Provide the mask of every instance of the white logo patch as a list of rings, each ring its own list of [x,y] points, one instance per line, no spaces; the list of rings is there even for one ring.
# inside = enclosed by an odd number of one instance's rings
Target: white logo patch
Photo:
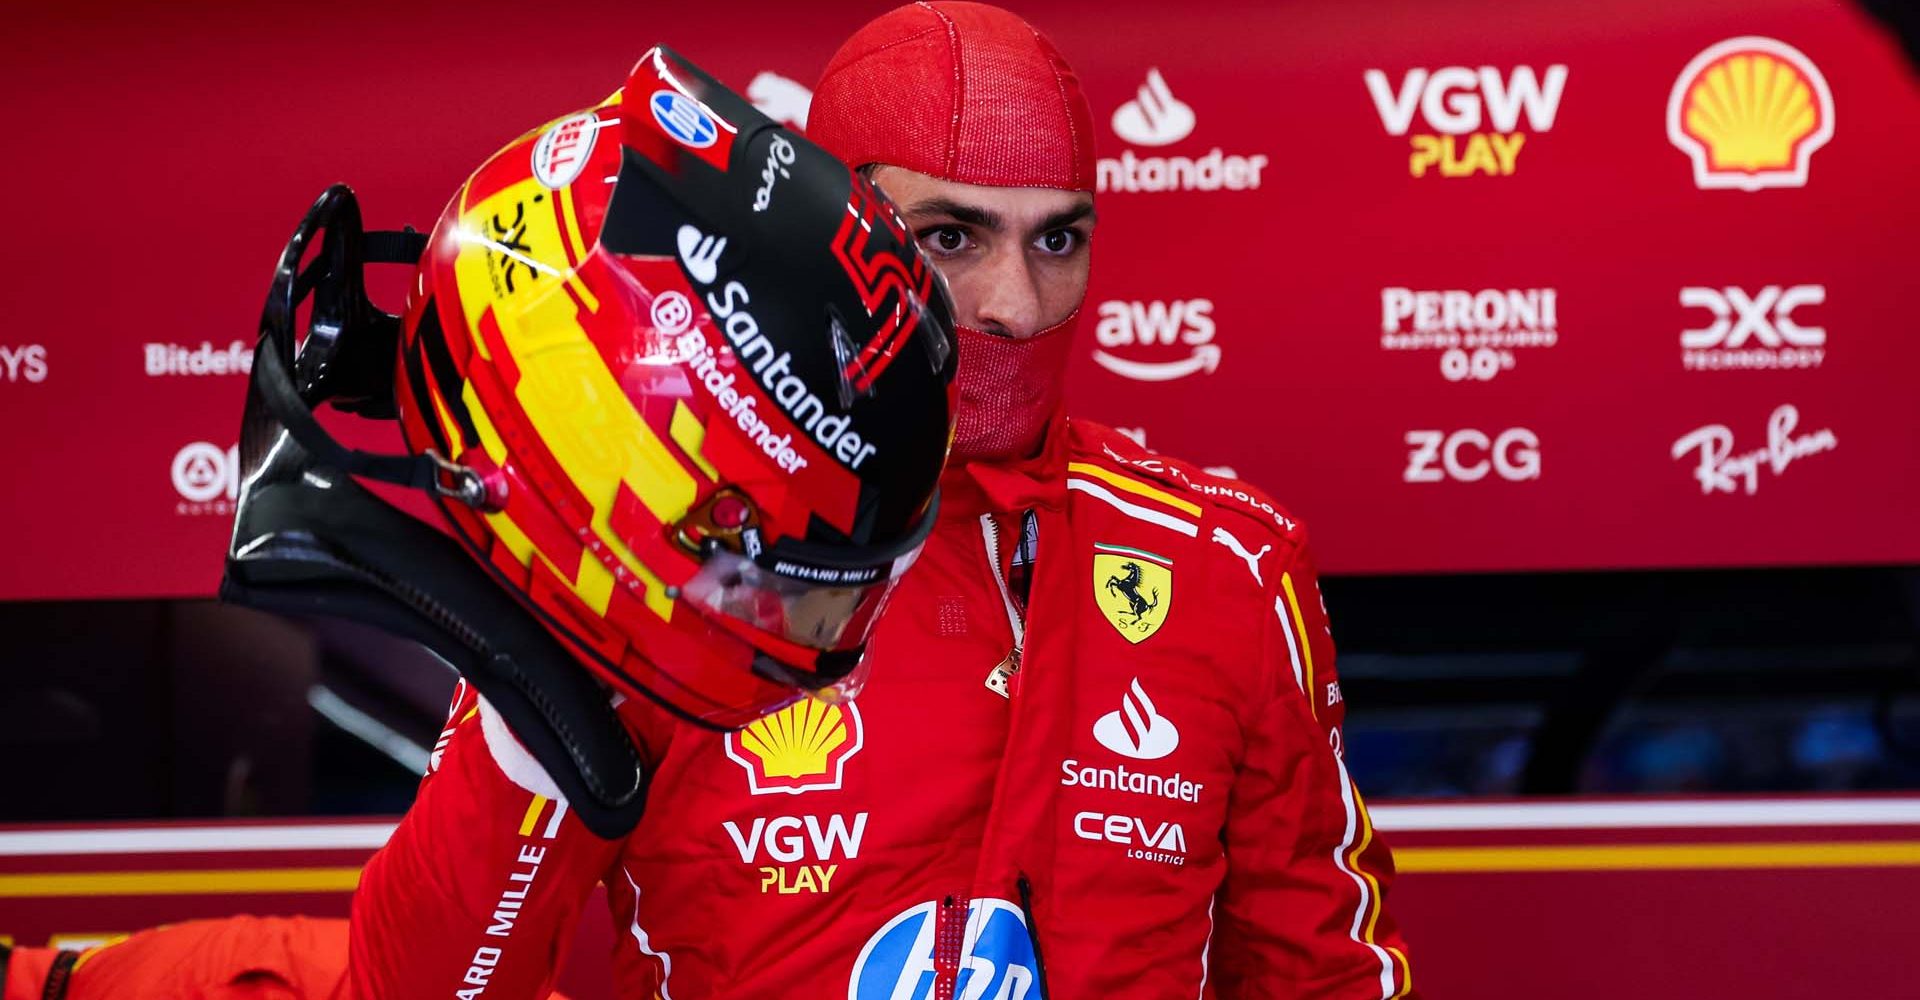
[[[717,276],[718,262],[727,244],[726,238],[707,235],[692,225],[682,225],[677,232],[676,240],[680,256],[689,274],[702,284],[711,284]]]
[[[1212,534],[1212,540],[1225,546],[1246,563],[1251,574],[1259,585],[1264,586],[1264,582],[1259,569],[1259,561],[1273,548],[1270,544],[1262,546],[1258,553],[1250,553],[1235,536],[1222,527],[1215,527]]]
[[[1180,141],[1192,133],[1196,123],[1194,110],[1173,95],[1157,67],[1150,67],[1136,99],[1120,106],[1113,115],[1112,125],[1116,134],[1128,142],[1143,146],[1161,146]]]
[[[1152,760],[1166,757],[1178,747],[1179,733],[1174,723],[1160,715],[1136,678],[1130,684],[1130,692],[1123,694],[1122,709],[1103,715],[1093,726],[1094,736],[1101,745],[1114,752],[1133,759]]]

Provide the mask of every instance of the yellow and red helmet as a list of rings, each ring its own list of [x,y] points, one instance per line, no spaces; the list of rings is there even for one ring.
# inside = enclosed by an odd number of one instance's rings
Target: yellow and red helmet
[[[934,520],[935,488],[952,428],[954,353],[946,291],[883,196],[827,153],[769,119],[668,49],[644,55],[619,94],[520,137],[481,166],[455,195],[431,235],[404,313],[394,397],[408,448],[445,464],[442,509],[469,551],[589,668],[622,692],[649,695],[691,721],[733,728],[808,693],[833,699],[858,692],[865,639],[889,592],[918,552]]]

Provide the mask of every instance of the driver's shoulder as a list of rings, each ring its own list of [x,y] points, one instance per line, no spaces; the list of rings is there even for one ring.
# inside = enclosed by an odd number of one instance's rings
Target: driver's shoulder
[[[1283,551],[1304,548],[1308,536],[1304,524],[1255,486],[1186,461],[1151,450],[1121,431],[1077,418],[1068,421],[1067,486],[1075,501],[1093,500],[1119,514],[1155,524],[1202,543],[1219,541],[1226,551],[1270,545]]]

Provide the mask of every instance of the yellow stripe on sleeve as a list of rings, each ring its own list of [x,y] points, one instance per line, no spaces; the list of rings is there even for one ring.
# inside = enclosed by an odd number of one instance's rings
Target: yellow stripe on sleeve
[[[546,805],[549,800],[545,797],[537,794],[532,797],[519,828],[519,835],[524,837],[530,835]]]
[[[1281,580],[1288,606],[1301,647],[1301,653],[1305,666],[1305,688],[1310,710],[1316,719],[1321,698],[1316,692],[1314,668],[1310,640],[1291,579],[1290,573],[1283,573]]]
[[[1174,496],[1164,491],[1090,463],[1073,462],[1068,465],[1069,472],[1095,477],[1114,487],[1177,509],[1197,518],[1202,511],[1198,505]]]

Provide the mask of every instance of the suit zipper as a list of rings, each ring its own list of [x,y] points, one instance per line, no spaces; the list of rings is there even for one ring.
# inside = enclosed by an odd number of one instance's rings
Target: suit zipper
[[[933,1000],[952,1000],[955,993],[970,904],[968,899],[950,894],[944,897],[937,909],[933,960],[935,976]]]
[[[1049,993],[1039,931],[1032,905],[1032,883],[1024,871],[1019,874],[1016,885],[1019,896],[1022,913],[1026,923],[1030,942],[1034,952],[1036,1000],[1047,1000]]]
[[[1012,649],[1004,659],[993,667],[985,681],[985,686],[1001,696],[1010,698],[1012,681],[1020,669],[1024,643],[1024,623],[1012,597],[1006,578],[998,563],[999,532],[993,514],[981,514],[982,535],[989,567],[1002,599],[1012,638]]]

